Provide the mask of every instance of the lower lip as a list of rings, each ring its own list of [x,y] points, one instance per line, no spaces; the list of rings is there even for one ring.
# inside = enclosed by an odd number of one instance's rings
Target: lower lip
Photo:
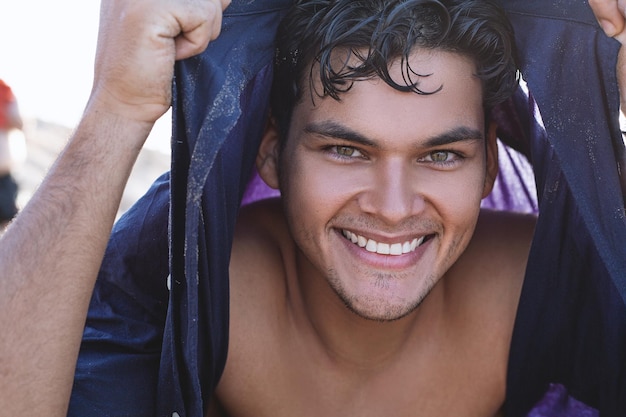
[[[350,252],[360,260],[374,268],[384,269],[401,270],[406,269],[418,263],[423,256],[425,251],[433,240],[432,238],[429,239],[413,251],[402,255],[386,255],[370,252],[362,248],[345,238],[340,230],[336,230],[339,238]]]

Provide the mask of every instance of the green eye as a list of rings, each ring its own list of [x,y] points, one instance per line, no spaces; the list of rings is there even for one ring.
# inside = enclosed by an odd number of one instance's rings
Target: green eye
[[[438,163],[441,162],[445,162],[449,159],[450,153],[445,151],[437,151],[430,154],[431,160]]]
[[[439,169],[452,169],[464,160],[466,158],[464,156],[455,151],[447,150],[437,150],[429,153],[422,158],[417,161],[428,164],[433,167]]]
[[[352,146],[346,145],[334,145],[323,148],[323,151],[333,158],[343,162],[354,161],[359,160],[364,158],[364,154],[357,148]]]
[[[355,155],[355,149],[351,147],[345,146],[337,146],[336,149],[337,154],[341,156],[345,156],[350,157]]]

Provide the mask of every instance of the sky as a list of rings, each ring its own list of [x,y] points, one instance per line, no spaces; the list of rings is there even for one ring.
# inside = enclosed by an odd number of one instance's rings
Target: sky
[[[78,122],[88,99],[93,79],[93,65],[97,38],[100,2],[96,0],[3,0],[0,9],[0,77],[12,87],[17,98],[22,113],[25,118],[35,118],[73,128]],[[149,141],[151,147],[169,147],[169,112],[155,127]]]

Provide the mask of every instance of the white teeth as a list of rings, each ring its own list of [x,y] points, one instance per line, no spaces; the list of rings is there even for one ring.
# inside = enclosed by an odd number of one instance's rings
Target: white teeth
[[[393,255],[401,255],[402,253],[403,244],[399,243],[395,243],[390,246],[390,254]]]
[[[378,243],[377,246],[376,253],[387,255],[390,254],[390,245],[386,243]]]
[[[396,256],[412,252],[424,242],[425,237],[416,238],[411,241],[407,241],[403,243],[395,243],[391,244],[387,243],[380,243],[349,231],[343,229],[342,233],[347,239],[370,252],[386,255],[392,255]]]

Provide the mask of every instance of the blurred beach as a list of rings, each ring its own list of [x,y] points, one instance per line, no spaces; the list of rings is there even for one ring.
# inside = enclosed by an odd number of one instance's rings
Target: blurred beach
[[[18,200],[18,205],[23,208],[41,182],[46,173],[65,145],[73,130],[68,127],[36,119],[30,119],[26,118],[23,132],[23,136],[19,134],[12,137],[13,145],[20,160],[14,174],[20,188]],[[142,196],[156,178],[169,169],[170,159],[169,154],[166,150],[153,147],[145,147],[141,152],[130,177],[120,205],[118,216],[128,209],[138,198]],[[153,135],[158,134],[167,136],[161,137],[159,142],[169,143],[169,132],[153,131]]]

